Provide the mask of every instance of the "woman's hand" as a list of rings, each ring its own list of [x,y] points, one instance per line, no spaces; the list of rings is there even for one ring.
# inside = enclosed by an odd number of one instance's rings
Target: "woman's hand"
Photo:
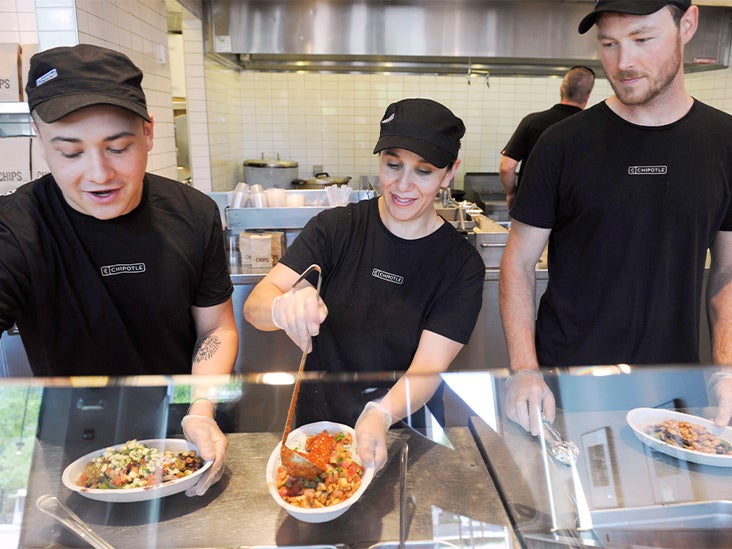
[[[387,460],[386,434],[392,423],[392,417],[385,409],[375,402],[368,402],[354,426],[360,459],[364,466],[374,463],[376,471],[380,470],[385,464]]]
[[[318,335],[320,326],[327,316],[328,312],[326,305],[318,295],[315,288],[310,285],[294,288],[275,298],[272,303],[272,322],[279,328],[285,331],[289,338],[304,352],[311,352],[311,337]]]

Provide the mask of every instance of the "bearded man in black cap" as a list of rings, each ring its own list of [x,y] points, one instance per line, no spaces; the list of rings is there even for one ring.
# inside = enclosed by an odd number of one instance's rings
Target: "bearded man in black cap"
[[[310,351],[305,369],[335,372],[406,372],[391,389],[364,386],[347,394],[348,384],[310,386],[299,396],[297,418],[299,423],[315,420],[331,420],[356,425],[359,452],[365,463],[382,467],[386,460],[385,434],[390,425],[422,407],[440,385],[439,373],[444,372],[470,337],[480,309],[485,271],[483,260],[473,246],[436,212],[433,201],[440,190],[449,186],[459,166],[458,152],[465,129],[462,121],[443,105],[429,99],[413,98],[393,103],[386,108],[374,153],[378,153],[381,196],[320,213],[309,222],[278,263],[254,289],[244,305],[245,318],[258,329],[270,331],[281,329],[304,351]],[[293,289],[299,275],[312,264],[319,265],[323,274],[320,298],[316,295],[317,275]]]
[[[603,102],[549,128],[536,145],[511,212],[512,226],[501,268],[500,287],[501,311],[513,375],[507,380],[507,415],[535,435],[540,430],[540,411],[553,420],[556,402],[538,367],[608,364],[699,363],[700,310],[707,249],[711,249],[711,269],[708,281],[708,305],[714,362],[732,364],[732,117],[691,98],[684,88],[683,48],[692,38],[698,26],[698,8],[686,0],[597,0],[594,10],[581,21],[578,32],[585,33],[595,24],[602,63],[614,94]],[[536,316],[534,300],[534,266],[548,240],[550,279]],[[726,424],[732,414],[732,392],[716,391],[721,403],[717,422]]]
[[[231,298],[233,290],[224,249],[220,216],[215,202],[201,192],[172,180],[146,173],[147,157],[153,145],[153,119],[147,109],[141,72],[127,56],[113,50],[85,44],[42,51],[31,58],[26,92],[34,129],[51,173],[0,198],[0,331],[17,324],[34,374],[41,376],[77,376],[166,374],[229,374],[232,370],[239,345]],[[213,468],[188,494],[202,494],[221,474],[228,442],[213,418],[215,405],[206,399],[194,400],[182,428],[206,459],[216,459]]]

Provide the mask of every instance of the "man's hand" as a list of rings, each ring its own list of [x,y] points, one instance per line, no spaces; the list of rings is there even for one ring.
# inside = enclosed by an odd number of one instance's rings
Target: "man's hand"
[[[536,437],[539,433],[541,428],[541,413],[552,423],[555,419],[555,401],[554,397],[539,371],[534,369],[522,369],[506,378],[505,411],[508,417]]]
[[[209,487],[218,481],[223,474],[226,451],[230,441],[219,428],[214,419],[208,416],[188,414],[184,417],[181,423],[186,439],[197,447],[202,458],[207,461],[213,460],[212,466],[197,483],[186,491],[186,495],[191,496],[205,494]]]
[[[318,296],[315,288],[309,285],[303,288],[295,288],[275,298],[272,304],[272,322],[279,328],[285,331],[288,336],[303,352],[311,350],[311,337],[318,335],[320,326],[327,316],[328,312],[326,305]]]
[[[385,464],[387,460],[386,434],[392,422],[392,417],[387,410],[375,402],[369,402],[360,415],[354,428],[358,447],[358,452],[363,465],[374,464],[376,471],[380,470]]]
[[[718,406],[718,412],[714,421],[716,426],[727,426],[732,418],[732,371],[719,371],[712,375],[709,382],[709,389],[716,398]]]

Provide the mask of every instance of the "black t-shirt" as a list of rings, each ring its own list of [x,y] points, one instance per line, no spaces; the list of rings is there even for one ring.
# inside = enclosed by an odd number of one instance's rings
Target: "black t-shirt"
[[[612,112],[604,102],[554,125],[543,134],[534,149],[510,216],[525,224],[552,229],[549,242],[549,283],[540,303],[536,327],[536,347],[541,366],[623,363],[686,363],[699,361],[699,319],[706,252],[719,230],[732,230],[732,117],[697,101],[683,118],[666,126],[646,127],[629,123]]]
[[[558,103],[546,110],[528,114],[520,122],[501,154],[509,157],[517,161],[522,162],[519,174],[519,183],[525,166],[525,162],[542,133],[552,125],[574,114],[581,112],[581,108],[571,105]]]
[[[281,262],[299,273],[315,262],[321,267],[323,274],[321,294],[329,313],[313,343],[313,350],[307,360],[307,369],[334,372],[363,372],[404,371],[409,367],[423,330],[429,330],[460,343],[468,343],[481,306],[485,269],[484,263],[475,248],[447,222],[431,235],[415,240],[401,239],[387,230],[379,218],[378,197],[374,199],[324,211],[311,220],[286,252]],[[359,412],[364,403],[377,395],[365,389],[358,402],[344,397],[330,399],[331,409],[318,415],[315,411],[313,419],[346,418],[337,409],[342,404],[348,413]],[[316,397],[310,406],[306,390],[302,392],[300,408],[315,409],[324,400]]]
[[[199,191],[174,181],[146,174],[141,204],[130,213],[112,220],[98,220],[69,208],[50,174],[19,188],[14,194],[0,198],[0,329],[5,330],[17,322],[34,375],[96,375],[189,374],[196,335],[190,307],[207,307],[223,303],[233,292],[225,255],[220,215],[214,201]]]

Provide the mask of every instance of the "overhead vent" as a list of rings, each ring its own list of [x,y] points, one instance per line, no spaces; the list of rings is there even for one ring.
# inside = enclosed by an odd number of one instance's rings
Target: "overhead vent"
[[[409,0],[391,1],[319,0],[210,0],[204,3],[206,37],[208,53],[227,65],[241,70],[264,71],[307,71],[369,73],[375,72],[486,75],[561,75],[574,64],[586,64],[601,72],[597,42],[593,30],[581,36],[577,31],[578,22],[593,8],[590,0],[561,1],[493,0]],[[729,64],[731,7],[700,6],[700,27],[685,51],[686,72],[725,68]]]

